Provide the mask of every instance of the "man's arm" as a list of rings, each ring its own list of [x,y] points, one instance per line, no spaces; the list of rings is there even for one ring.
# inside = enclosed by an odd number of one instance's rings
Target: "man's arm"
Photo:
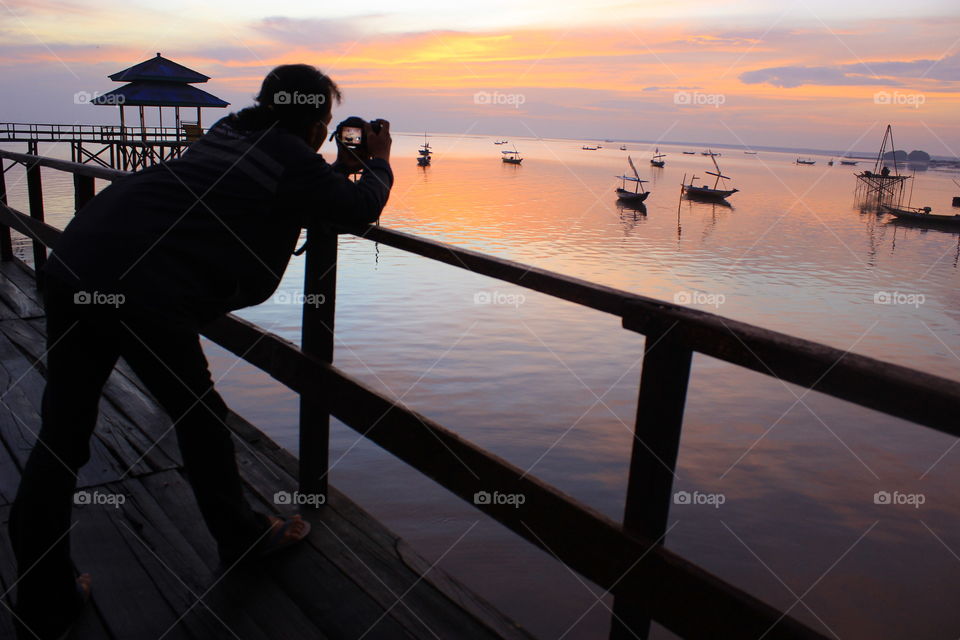
[[[371,223],[378,219],[387,201],[393,181],[392,171],[388,163],[381,159],[370,160],[360,179],[355,182],[317,155],[296,168],[291,168],[285,177],[283,188],[283,205],[300,213],[303,227],[316,220],[337,223]]]

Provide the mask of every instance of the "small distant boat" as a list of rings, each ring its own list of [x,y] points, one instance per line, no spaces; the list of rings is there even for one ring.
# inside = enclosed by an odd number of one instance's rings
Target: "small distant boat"
[[[626,145],[620,145],[619,150],[626,151],[627,149]]]
[[[687,155],[694,155],[697,153],[694,151],[682,151],[682,154]]]
[[[704,153],[710,156],[716,170],[715,172],[706,172],[707,174],[717,177],[712,188],[705,184],[701,186],[695,186],[694,181],[698,178],[695,174],[691,179],[689,184],[682,184],[682,191],[690,198],[711,200],[715,201],[724,199],[739,191],[738,189],[722,189],[718,188],[721,179],[726,180],[731,179],[721,173],[715,156],[720,154]]]
[[[931,214],[931,207],[915,208],[899,208],[887,205],[882,205],[881,209],[886,212],[900,219],[933,224],[956,226],[960,226],[960,214],[949,215]]]
[[[665,161],[660,158],[665,158],[665,155],[659,153],[659,149],[657,147],[653,156],[650,161],[650,164],[655,167],[662,168],[665,166]]]
[[[715,156],[721,156],[721,153],[713,152],[709,150],[702,152],[701,155],[714,157]]]
[[[496,145],[501,145],[506,144],[510,141],[504,140],[500,140],[498,141],[494,141],[495,146]]]
[[[514,146],[514,150],[510,151],[502,151],[502,162],[510,164],[520,165],[523,159],[518,152]]]
[[[841,159],[840,162],[841,165],[846,165],[853,166],[858,164],[858,162],[857,161],[849,160],[845,160]]]
[[[796,164],[803,165],[815,165],[816,161],[812,159],[803,159],[798,157],[796,160]]]
[[[425,131],[424,138],[424,142],[420,147],[418,151],[419,156],[417,157],[418,166],[429,166],[431,163],[431,159],[432,149],[427,139],[427,135]]]
[[[582,150],[596,150],[600,148],[599,146],[594,146],[584,145],[580,148],[582,148]]]
[[[646,190],[643,184],[649,181],[639,179],[639,174],[630,156],[628,156],[628,163],[633,172],[634,176],[621,175],[616,177],[621,178],[621,186],[616,189],[618,200],[625,203],[636,204],[641,203],[648,197],[650,192]],[[631,182],[635,183],[635,187],[633,191],[626,189],[626,182]]]
[[[830,166],[834,166],[834,160],[832,158],[828,161],[827,165]]]
[[[755,155],[759,152],[756,151],[744,151],[744,154]]]

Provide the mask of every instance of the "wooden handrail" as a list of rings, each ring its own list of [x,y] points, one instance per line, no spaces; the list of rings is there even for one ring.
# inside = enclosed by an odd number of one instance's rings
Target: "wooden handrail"
[[[624,328],[647,336],[623,526],[615,522],[383,394],[377,392],[333,366],[333,326],[336,289],[337,234],[310,228],[304,292],[326,297],[325,305],[304,306],[302,349],[230,313],[205,328],[206,336],[259,368],[301,395],[301,490],[325,492],[329,438],[329,416],[333,416],[615,595],[617,627],[633,636],[646,637],[651,618],[684,637],[819,638],[823,636],[750,595],[695,566],[662,546],[669,506],[692,356],[696,352],[960,437],[960,426],[954,418],[960,405],[960,382],[943,378],[719,316],[379,226],[335,226],[334,231],[351,234],[620,317]],[[39,196],[39,168],[43,166],[75,173],[77,208],[93,196],[93,178],[114,180],[127,172],[0,150],[0,157],[22,163],[35,174],[30,203]],[[61,232],[42,221],[42,201],[33,217],[12,209],[0,200],[0,225],[7,236],[11,227],[35,240],[35,252],[53,244]],[[475,502],[477,491],[524,494],[526,502],[519,508]]]

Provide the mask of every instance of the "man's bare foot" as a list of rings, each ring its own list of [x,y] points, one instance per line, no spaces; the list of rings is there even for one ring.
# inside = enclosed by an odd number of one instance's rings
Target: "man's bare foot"
[[[267,555],[302,541],[310,533],[311,525],[298,514],[285,519],[273,516],[269,517],[271,524],[271,530],[261,544],[260,555]]]
[[[79,575],[76,580],[78,586],[84,601],[88,600],[90,596],[92,588],[92,578],[90,573],[84,573]]]

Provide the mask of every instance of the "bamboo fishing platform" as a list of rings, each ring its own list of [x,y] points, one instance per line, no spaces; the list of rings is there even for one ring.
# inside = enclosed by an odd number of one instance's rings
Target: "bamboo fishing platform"
[[[531,638],[527,632],[419,554],[327,482],[331,415],[613,596],[610,638],[647,638],[652,620],[679,636],[693,638],[824,639],[831,630],[792,618],[788,601],[779,608],[710,573],[664,547],[693,356],[694,352],[907,420],[906,429],[930,428],[959,437],[960,383],[714,315],[382,227],[331,228],[318,225],[309,228],[303,297],[324,295],[325,305],[304,304],[301,347],[230,314],[205,327],[204,335],[300,394],[300,458],[296,459],[236,414],[230,417],[246,494],[266,511],[276,511],[273,495],[280,491],[325,495],[325,505],[301,511],[314,527],[307,542],[257,565],[218,572],[213,540],[206,531],[185,479],[169,420],[122,360],[105,386],[90,462],[81,472],[79,489],[126,496],[121,505],[85,505],[75,508],[74,557],[79,568],[94,575],[93,604],[84,616],[78,637],[99,639],[207,638]],[[625,330],[646,336],[623,520],[610,519],[387,395],[375,390],[333,365],[338,235],[344,232],[619,317]],[[95,195],[94,180],[111,181],[126,172],[0,149],[0,516],[6,521],[24,461],[35,440],[44,375],[44,317],[32,270],[14,255],[11,233],[23,234],[32,245],[33,265],[42,265],[61,232],[44,221],[41,169],[65,170],[73,175],[76,211]],[[24,213],[7,206],[4,174],[15,165],[25,168],[30,212]],[[4,525],[0,529],[0,600],[9,607],[15,572]],[[525,495],[519,507],[474,500],[483,491]],[[11,637],[8,610],[0,607],[0,637]]]

